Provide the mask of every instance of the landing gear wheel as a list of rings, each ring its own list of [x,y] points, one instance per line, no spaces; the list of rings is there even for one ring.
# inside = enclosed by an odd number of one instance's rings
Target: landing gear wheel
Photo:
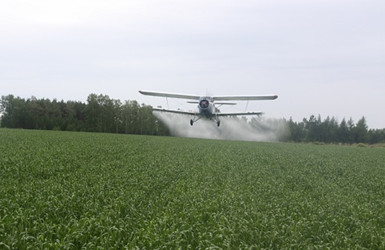
[[[190,125],[193,126],[194,122],[191,118],[190,123]]]
[[[217,124],[218,128],[220,125],[220,121],[218,119]]]

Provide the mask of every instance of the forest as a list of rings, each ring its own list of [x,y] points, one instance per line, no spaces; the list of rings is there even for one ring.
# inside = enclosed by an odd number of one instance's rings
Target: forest
[[[134,134],[168,136],[170,132],[166,125],[153,115],[151,106],[140,104],[134,100],[121,101],[116,99],[112,99],[107,95],[90,94],[87,99],[87,103],[72,101],[67,102],[47,99],[38,99],[34,97],[27,99],[16,97],[12,95],[2,96],[0,102],[0,127],[47,130],[77,131]],[[344,118],[340,123],[335,117],[322,119],[320,115],[316,116],[312,115],[309,119],[305,118],[300,122],[291,120],[279,119],[286,124],[287,133],[279,140],[290,142],[313,142],[350,144],[359,143],[366,143],[370,144],[385,143],[385,129],[369,129],[363,116],[356,124],[350,117],[349,121]],[[254,118],[248,121],[252,126],[259,121]]]
[[[160,123],[152,113],[152,107],[143,104],[141,105],[136,101],[126,101],[123,103],[119,100],[112,99],[107,95],[102,95],[90,94],[87,99],[87,103],[72,101],[61,101],[45,99],[36,99],[34,96],[26,100],[12,95],[2,96],[0,103],[0,111],[2,115],[0,127],[47,130],[78,131],[135,134],[158,135],[169,135],[167,127]]]

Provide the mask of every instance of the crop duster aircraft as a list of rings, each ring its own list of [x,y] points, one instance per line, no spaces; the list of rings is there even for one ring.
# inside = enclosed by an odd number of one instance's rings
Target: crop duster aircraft
[[[194,117],[190,121],[191,126],[196,122],[202,118],[204,118],[215,121],[218,127],[220,126],[220,122],[219,117],[228,116],[237,116],[258,115],[262,115],[264,112],[251,112],[229,113],[224,113],[220,112],[218,108],[223,105],[236,105],[236,103],[222,101],[243,101],[266,100],[273,100],[279,97],[276,95],[269,95],[247,96],[201,96],[185,94],[166,93],[158,92],[142,91],[138,91],[142,94],[145,95],[161,97],[186,99],[191,100],[187,103],[198,104],[198,112],[190,112],[178,110],[161,109],[157,108],[153,108],[153,111],[165,112],[172,113],[188,115],[192,115]]]

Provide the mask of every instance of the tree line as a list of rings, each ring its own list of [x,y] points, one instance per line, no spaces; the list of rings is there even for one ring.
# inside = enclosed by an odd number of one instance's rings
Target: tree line
[[[90,94],[87,99],[87,103],[72,101],[61,101],[45,99],[38,99],[34,97],[25,99],[11,95],[1,97],[0,106],[0,127],[15,128],[50,130],[77,131],[100,132],[134,134],[170,136],[170,132],[165,124],[154,116],[152,112],[152,107],[144,104],[140,104],[136,101],[127,101],[121,102],[120,100],[112,99],[107,95],[102,95]],[[282,141],[305,142],[344,143],[348,144],[359,143],[367,143],[371,144],[380,143],[385,143],[385,129],[368,129],[364,116],[356,123],[351,119],[339,122],[333,117],[322,120],[319,114],[317,118],[313,115],[308,119],[304,118],[301,122],[296,122],[292,120],[282,120],[287,131],[281,139]],[[252,127],[261,128],[258,124],[258,119],[251,119],[250,124]],[[264,132],[259,130],[255,132]]]
[[[108,95],[102,95],[90,94],[87,99],[87,103],[72,101],[61,101],[45,99],[38,99],[33,97],[26,100],[12,95],[2,96],[0,104],[1,122],[1,127],[48,130],[77,131],[119,133],[153,135],[169,135],[168,128],[152,114],[152,107],[144,104],[140,105],[137,101],[126,101],[122,103],[120,100],[111,99]]]
[[[332,117],[333,118],[328,117],[322,121],[320,114],[317,118],[313,115],[308,119],[304,118],[302,122],[294,122],[291,118],[287,123],[288,133],[287,140],[297,142],[312,142],[335,143],[351,144],[356,143],[366,143],[370,144],[383,143],[385,142],[385,129],[368,129],[365,117],[362,117],[356,124],[351,118],[348,120],[344,119],[339,123],[336,118]]]

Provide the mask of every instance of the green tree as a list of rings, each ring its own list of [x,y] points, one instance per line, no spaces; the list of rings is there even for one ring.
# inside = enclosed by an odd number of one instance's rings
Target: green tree
[[[344,117],[340,124],[338,129],[337,136],[337,142],[346,143],[348,143],[350,139],[349,138],[350,134],[349,132],[349,128],[345,119]]]
[[[306,134],[305,124],[304,122],[300,122],[298,123],[293,121],[291,117],[290,118],[288,122],[289,134],[289,140],[296,142],[301,142],[305,140]]]
[[[353,128],[352,132],[353,134],[354,142],[359,143],[364,143],[368,142],[368,126],[367,126],[365,117],[362,117],[357,123],[355,127]]]
[[[84,110],[85,119],[87,131],[94,132],[101,132],[100,118],[101,108],[98,102],[97,95],[95,94],[90,94],[87,99],[87,104]]]

